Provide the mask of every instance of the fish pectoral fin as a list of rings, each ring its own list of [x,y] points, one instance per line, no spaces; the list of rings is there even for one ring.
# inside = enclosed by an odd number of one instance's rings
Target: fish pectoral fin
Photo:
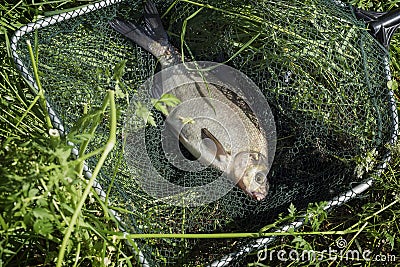
[[[207,130],[209,129],[203,128],[201,130],[201,137],[204,141],[204,139],[208,139],[212,141],[213,142],[204,142],[205,145],[211,150],[215,150],[216,147],[215,156],[218,158],[216,159],[222,160],[220,159],[228,157],[228,153],[218,139]],[[211,147],[212,145],[213,143],[215,146],[215,148]]]
[[[179,139],[180,142],[186,146],[188,143],[189,145],[189,141],[188,139],[182,131],[178,131],[180,124],[177,124],[175,120],[171,119],[170,120],[166,120],[166,129],[170,131],[175,137]]]
[[[179,141],[183,144],[185,145],[189,143],[189,141],[187,137],[182,133],[182,132],[178,134]]]

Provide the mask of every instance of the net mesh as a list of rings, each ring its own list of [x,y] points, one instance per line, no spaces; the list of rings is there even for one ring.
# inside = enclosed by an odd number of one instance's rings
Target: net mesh
[[[109,5],[104,3],[35,23],[35,32],[30,27],[22,29],[22,35],[13,47],[19,58],[18,64],[26,75],[33,76],[26,41],[33,43],[36,35],[38,41],[40,78],[52,113],[54,127],[69,132],[86,108],[100,107],[108,89],[113,88],[105,74],[122,60],[127,60],[123,83],[128,97],[119,98],[117,104],[121,113],[118,129],[119,142],[107,160],[97,181],[103,191],[110,191],[109,205],[115,208],[124,208],[118,213],[126,231],[134,233],[198,233],[258,231],[262,227],[274,221],[279,213],[286,211],[291,202],[298,208],[305,208],[310,202],[330,200],[365,180],[369,172],[383,159],[394,132],[392,104],[387,86],[388,74],[387,51],[369,35],[364,24],[356,19],[350,7],[330,0],[227,1],[164,1],[156,3],[174,47],[181,48],[182,31],[185,56],[200,60],[223,62],[243,72],[254,81],[264,94],[274,114],[277,134],[276,154],[269,176],[270,192],[264,201],[252,200],[236,187],[218,201],[199,207],[177,207],[155,200],[142,191],[129,171],[123,155],[122,130],[130,99],[140,85],[157,71],[157,62],[154,57],[113,30],[107,23],[116,16],[142,23],[143,8],[141,1],[129,0]],[[136,241],[150,266],[166,265],[210,263],[233,251],[238,244],[235,240],[148,239]],[[220,174],[211,168],[197,172],[179,171],[171,166],[160,148],[160,127],[148,127],[146,134],[147,151],[157,169],[173,182],[197,185],[211,182]],[[97,130],[94,143],[102,145],[108,138],[108,123],[106,118]],[[163,117],[155,112],[155,120],[161,124]],[[93,157],[87,166],[95,166],[97,159]],[[140,161],[142,156],[138,154],[136,160]]]

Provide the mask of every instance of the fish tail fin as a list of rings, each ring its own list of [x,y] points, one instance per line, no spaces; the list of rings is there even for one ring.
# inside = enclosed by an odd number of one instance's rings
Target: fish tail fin
[[[164,42],[168,41],[168,37],[166,32],[164,28],[163,27],[161,19],[159,13],[154,4],[152,0],[147,0],[144,6],[145,16],[144,14],[145,25],[145,29],[148,34],[152,36],[154,40],[160,41],[164,41]]]
[[[154,4],[151,0],[147,0],[144,6],[144,26],[137,25],[131,22],[120,19],[115,19],[109,22],[110,26],[117,31],[152,54],[160,60],[162,65],[167,66],[172,64],[179,59],[179,55],[174,50],[171,44],[169,43],[167,34],[163,27],[159,14]],[[165,55],[171,55],[171,58],[166,58]]]
[[[147,34],[145,32],[143,28],[131,22],[123,20],[124,19],[115,19],[111,21],[110,20],[109,24],[113,29],[122,34],[129,39],[145,49],[150,52],[150,44],[154,42],[154,40]]]

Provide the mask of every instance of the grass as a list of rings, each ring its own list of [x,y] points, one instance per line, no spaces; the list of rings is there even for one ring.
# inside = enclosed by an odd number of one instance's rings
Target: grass
[[[117,240],[113,241],[96,229],[108,229],[111,233],[118,230],[114,220],[108,215],[92,188],[93,181],[102,164],[98,164],[90,181],[86,181],[82,176],[81,161],[70,159],[71,149],[47,123],[48,117],[39,104],[44,95],[41,89],[38,95],[33,95],[31,90],[14,68],[9,52],[9,38],[15,29],[47,11],[63,7],[74,6],[84,2],[69,3],[62,1],[56,1],[31,4],[21,1],[17,5],[6,3],[1,6],[2,27],[1,44],[1,103],[3,112],[1,116],[1,163],[0,254],[0,266],[66,265],[71,266],[85,265],[110,266],[109,262],[118,262],[122,265],[131,266],[131,258],[120,249],[125,246]],[[93,125],[110,111],[111,117],[115,117],[115,103],[112,90],[105,100],[103,110],[91,119]],[[97,151],[103,162],[115,142],[115,132],[108,142],[103,144]],[[89,143],[93,130],[80,128],[78,133],[87,137],[83,140],[80,138],[83,145]],[[114,124],[111,128],[116,129]]]
[[[97,195],[91,187],[95,174],[89,182],[82,175],[82,161],[70,159],[71,147],[48,126],[48,118],[39,103],[42,95],[34,95],[28,85],[14,68],[9,47],[9,38],[17,28],[55,10],[72,8],[89,3],[89,1],[30,1],[22,0],[17,3],[0,3],[0,53],[1,57],[0,76],[1,107],[0,124],[0,156],[1,160],[0,173],[0,266],[92,266],[130,266],[135,264],[135,255],[127,245],[125,241],[129,242],[135,247],[134,239],[142,237],[134,234],[126,236],[122,235],[115,218],[109,215],[108,207]],[[282,234],[269,250],[286,251],[295,250],[299,252],[312,250],[321,252],[331,247],[336,248],[339,241],[345,240],[346,244],[343,250],[371,251],[370,255],[396,256],[397,262],[388,260],[381,262],[350,260],[337,254],[335,260],[323,256],[320,262],[304,261],[292,261],[284,262],[275,257],[271,261],[257,260],[257,255],[247,258],[248,266],[315,266],[350,266],[354,265],[371,266],[400,264],[400,202],[400,144],[392,148],[393,158],[384,174],[376,178],[375,187],[366,194],[328,213],[322,210],[320,204],[311,204],[308,210],[316,215],[309,218],[298,233],[290,232]],[[112,92],[104,100],[103,110],[88,110],[86,119],[91,121],[77,129],[73,138],[85,146],[89,144],[94,132],[93,128],[102,118],[116,116]],[[359,7],[382,10],[400,6],[400,1],[382,1],[365,0],[350,2]],[[395,79],[400,80],[400,39],[397,35],[392,42],[392,72]],[[286,223],[298,218],[299,212],[292,206],[287,215],[282,217],[274,224],[265,227],[258,236],[266,236],[281,223]],[[94,152],[106,158],[107,151],[112,148],[114,134],[110,134],[110,141],[103,144]],[[180,235],[172,235],[176,238],[185,237]],[[101,168],[101,161],[96,168]]]

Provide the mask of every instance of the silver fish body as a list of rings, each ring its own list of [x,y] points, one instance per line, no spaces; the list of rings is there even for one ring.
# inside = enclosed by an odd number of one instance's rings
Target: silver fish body
[[[169,114],[165,123],[190,153],[200,162],[205,165],[210,165],[223,172],[246,193],[256,200],[261,200],[265,198],[269,189],[267,174],[269,170],[268,153],[268,145],[266,134],[249,108],[241,95],[237,95],[228,89],[216,84],[199,82],[182,84],[179,80],[175,83],[183,85],[170,89],[168,93],[172,94],[180,100],[181,104],[175,107],[168,107]],[[117,19],[109,23],[113,28],[150,52],[159,60],[163,69],[179,64],[182,58],[175,48],[168,42],[168,38],[155,7],[150,0],[145,5],[145,27],[138,26],[132,23]],[[194,123],[185,123],[185,118],[194,118]],[[160,96],[164,92],[155,92]]]
[[[266,177],[268,171],[267,150],[267,141],[265,135],[239,106],[226,97],[220,88],[212,84],[196,83],[196,86],[192,84],[172,89],[170,92],[183,102],[175,108],[170,108],[170,114],[167,119],[167,123],[180,139],[181,143],[201,162],[206,165],[210,165],[224,172],[247,193],[254,198],[261,200],[266,196],[268,189],[268,183]],[[181,119],[186,117],[194,118],[194,123],[183,124]]]

